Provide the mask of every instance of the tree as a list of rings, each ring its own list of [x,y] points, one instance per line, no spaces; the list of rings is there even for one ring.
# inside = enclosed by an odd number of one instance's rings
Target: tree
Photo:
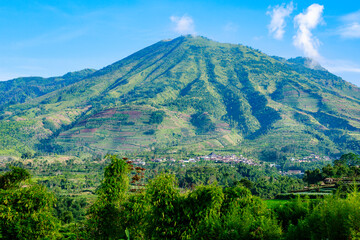
[[[334,162],[336,166],[336,164],[341,164],[351,166],[356,166],[360,164],[360,156],[353,153],[347,153],[342,155],[339,160],[335,160]]]
[[[149,120],[149,124],[161,124],[163,121],[165,114],[165,112],[163,111],[155,111],[151,113]]]
[[[191,114],[191,118],[190,122],[196,127],[199,133],[206,133],[210,131],[214,131],[216,126],[215,125],[212,121],[208,113],[201,113],[199,112],[192,115]]]
[[[118,239],[125,234],[125,227],[121,221],[121,217],[122,205],[125,200],[129,184],[129,166],[126,162],[126,159],[121,159],[115,155],[107,155],[106,158],[110,159],[111,163],[105,169],[104,178],[97,192],[98,196],[97,201],[90,207],[88,225],[90,233],[90,237],[96,239]]]
[[[207,222],[220,217],[221,212],[221,208],[224,198],[224,194],[221,187],[216,184],[218,183],[214,183],[206,186],[203,185],[197,186],[195,190],[190,193],[189,194],[185,201],[184,207],[183,207],[185,214],[188,218],[189,223],[187,228],[187,234],[197,235],[199,227],[206,225]],[[195,239],[199,239],[196,236]]]
[[[281,229],[276,220],[270,214],[264,203],[260,198],[253,196],[249,190],[241,185],[224,189],[224,201],[223,201],[220,215],[214,215],[207,218],[205,220],[201,225],[199,225],[194,239],[275,239],[281,239]]]
[[[0,189],[5,189],[3,190],[9,189],[14,187],[18,187],[20,183],[30,178],[31,177],[30,173],[26,170],[18,167],[10,166],[10,169],[13,170],[2,175],[0,175]]]
[[[298,219],[298,223],[296,225],[290,224],[286,239],[323,239],[336,240],[359,239],[360,235],[360,226],[359,222],[360,212],[360,194],[355,191],[349,195],[345,200],[337,195],[323,199],[321,204],[317,204],[307,215],[302,218]]]
[[[322,180],[323,178],[321,173],[319,169],[316,169],[312,171],[310,170],[305,171],[304,180],[306,182],[309,184],[316,184]]]
[[[150,209],[149,216],[148,225],[146,233],[148,239],[179,239],[181,235],[183,229],[181,227],[182,210],[180,206],[180,194],[178,189],[176,189],[177,183],[174,175],[168,174],[159,174],[156,178],[149,182],[146,193],[150,204]]]
[[[53,205],[55,201],[54,195],[50,193],[42,185],[33,185],[29,183],[25,185],[19,186],[25,180],[30,178],[29,171],[15,167],[11,167],[12,171],[4,174],[0,176],[0,236],[4,239],[55,239],[58,234],[58,226],[59,222],[53,215]]]

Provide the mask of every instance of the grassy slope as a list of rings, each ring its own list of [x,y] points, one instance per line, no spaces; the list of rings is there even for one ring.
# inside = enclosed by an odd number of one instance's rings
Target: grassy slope
[[[161,41],[101,70],[97,71],[88,78],[19,105],[13,105],[4,110],[3,119],[31,124],[38,129],[38,133],[28,133],[34,140],[48,137],[54,132],[57,143],[69,149],[73,147],[82,150],[110,152],[152,148],[157,147],[179,149],[183,147],[197,150],[222,148],[236,145],[241,149],[253,149],[259,151],[266,148],[286,149],[288,145],[298,145],[298,153],[321,152],[330,154],[353,148],[356,152],[359,148],[360,110],[360,93],[358,88],[325,71],[308,69],[301,61],[288,61],[268,56],[256,50],[240,45],[222,44],[200,37],[182,37],[169,41]],[[207,112],[216,127],[216,131],[200,134],[190,122],[190,114]],[[146,123],[152,111],[165,110],[166,116],[162,123],[150,125]],[[115,117],[126,112],[140,112],[135,116],[129,115],[133,124]],[[17,135],[11,136],[21,141],[24,134],[21,127]],[[150,129],[154,130],[153,134],[146,134]],[[34,145],[22,143],[30,148]]]
[[[46,94],[72,84],[79,81],[84,78],[89,76],[97,70],[91,69],[85,69],[80,71],[68,73],[60,77],[45,78],[39,77],[29,77],[19,78],[7,81],[0,82],[0,89],[1,93],[0,100],[0,108],[2,109],[9,105],[11,105],[19,103],[23,103],[32,99]]]

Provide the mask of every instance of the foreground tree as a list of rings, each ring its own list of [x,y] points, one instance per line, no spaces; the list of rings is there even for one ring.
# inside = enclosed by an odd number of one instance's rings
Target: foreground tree
[[[146,239],[279,239],[282,235],[281,227],[261,199],[252,195],[249,189],[242,186],[231,187],[224,190],[215,183],[207,186],[202,185],[198,186],[192,191],[182,195],[176,187],[177,183],[173,175],[165,174],[161,174],[151,181],[147,188],[147,194],[151,208],[149,212],[147,232]]]
[[[15,167],[11,167],[12,171],[4,174],[0,176],[0,237],[3,239],[55,239],[58,235],[58,230],[59,222],[52,214],[55,198],[53,194],[49,193],[42,185],[32,185],[29,181],[25,186],[24,181],[31,178],[27,170]]]
[[[224,190],[224,200],[221,209],[221,214],[218,216],[214,215],[206,219],[198,228],[195,235],[195,239],[275,239],[281,239],[282,235],[281,228],[278,223],[264,203],[260,198],[253,196],[249,190],[242,186],[233,186],[235,187],[228,188]]]
[[[89,238],[98,239],[118,239],[125,235],[125,229],[124,222],[121,221],[122,211],[129,185],[129,166],[124,159],[121,159],[114,155],[109,155],[107,156],[111,161],[110,165],[105,168],[104,178],[97,192],[98,196],[97,200],[91,207],[89,211],[89,220],[88,222]]]
[[[179,239],[181,235],[183,230],[181,225],[183,214],[183,210],[180,205],[182,200],[179,191],[176,187],[177,183],[174,175],[166,174],[161,174],[150,182],[147,187],[147,192],[146,192],[148,201],[151,207],[149,213],[148,219],[149,223],[146,230],[146,235],[148,239]]]
[[[287,239],[300,239],[298,240],[307,239],[324,239],[335,240],[358,239],[360,238],[360,225],[359,221],[360,217],[360,194],[355,191],[348,195],[346,199],[341,198],[339,195],[332,196],[325,199],[320,202],[309,212],[306,215],[299,218],[297,224],[291,223],[288,228]]]

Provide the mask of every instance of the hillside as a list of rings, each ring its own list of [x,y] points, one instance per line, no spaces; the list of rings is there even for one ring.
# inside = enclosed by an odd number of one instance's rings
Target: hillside
[[[47,151],[58,152],[65,151],[112,152],[157,150],[161,149],[168,152],[185,151],[198,151],[219,149],[236,150],[261,156],[300,155],[315,152],[330,155],[348,151],[360,152],[360,89],[325,70],[320,66],[311,69],[306,58],[287,59],[272,57],[246,46],[220,43],[201,37],[184,36],[171,40],[161,41],[135,53],[124,59],[69,84],[40,95],[34,95],[4,107],[1,114],[1,154],[20,154],[27,151]],[[12,103],[8,96],[3,102]]]
[[[19,78],[7,81],[0,82],[0,92],[2,93],[0,96],[0,108],[19,103],[23,103],[29,100],[46,94],[72,84],[90,75],[97,70],[91,69],[85,69],[80,71],[74,72],[70,72],[60,77],[43,78],[41,77],[29,77]]]

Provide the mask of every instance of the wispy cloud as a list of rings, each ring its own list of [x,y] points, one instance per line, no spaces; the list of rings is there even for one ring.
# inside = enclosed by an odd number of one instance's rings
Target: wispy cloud
[[[258,41],[264,38],[262,37],[264,36],[255,36],[254,35],[253,40]]]
[[[173,30],[178,33],[181,34],[196,34],[194,21],[193,20],[192,18],[186,15],[181,16],[183,17],[173,16],[171,16],[170,19],[175,25]]]
[[[360,38],[360,9],[359,11],[343,16],[341,19],[343,23],[343,25],[338,29],[338,33],[341,37],[346,38]]]
[[[293,42],[294,46],[300,49],[304,52],[305,56],[318,61],[321,60],[321,56],[318,51],[318,48],[320,43],[318,39],[314,37],[311,31],[316,28],[319,24],[323,23],[322,16],[324,6],[317,4],[313,4],[307,8],[305,12],[297,15],[294,19],[295,25],[298,29],[296,34],[293,38]]]
[[[21,41],[15,42],[12,47],[18,48],[22,48],[38,46],[40,45],[52,43],[57,43],[66,42],[75,39],[84,35],[88,32],[87,28],[72,30],[67,28],[63,28],[52,32],[46,33],[33,38]]]
[[[5,81],[13,79],[20,76],[19,75],[19,74],[12,73],[6,72],[1,69],[0,70],[0,81]]]
[[[349,21],[347,22],[356,21],[360,21],[360,10],[357,11],[349,14],[348,14],[340,18],[344,21]]]
[[[346,66],[340,66],[330,67],[329,70],[334,72],[335,73],[342,73],[346,72],[355,73],[360,73],[360,67],[356,67],[348,66],[344,65]]]
[[[238,26],[232,22],[228,22],[223,28],[224,31],[227,32],[237,32],[238,30]]]
[[[333,73],[360,73],[360,66],[350,61],[344,60],[324,60],[323,64],[326,69]]]
[[[286,4],[278,5],[272,8],[270,7],[266,14],[270,16],[271,17],[271,21],[269,25],[268,24],[269,33],[276,39],[280,40],[282,39],[285,32],[285,30],[284,30],[286,26],[285,18],[289,17],[291,13],[292,13],[294,9],[293,2],[288,3],[290,4],[284,5]]]
[[[343,60],[337,59],[338,60],[329,59],[325,59],[323,63],[322,64],[328,71],[332,73],[342,77],[343,79],[348,81],[360,87],[360,65],[351,61],[347,60]]]
[[[37,2],[33,3],[35,7],[36,7],[41,10],[44,11],[51,13],[52,15],[56,15],[65,18],[72,18],[73,16],[65,11],[48,3],[49,1],[47,2],[41,2],[43,3]]]

